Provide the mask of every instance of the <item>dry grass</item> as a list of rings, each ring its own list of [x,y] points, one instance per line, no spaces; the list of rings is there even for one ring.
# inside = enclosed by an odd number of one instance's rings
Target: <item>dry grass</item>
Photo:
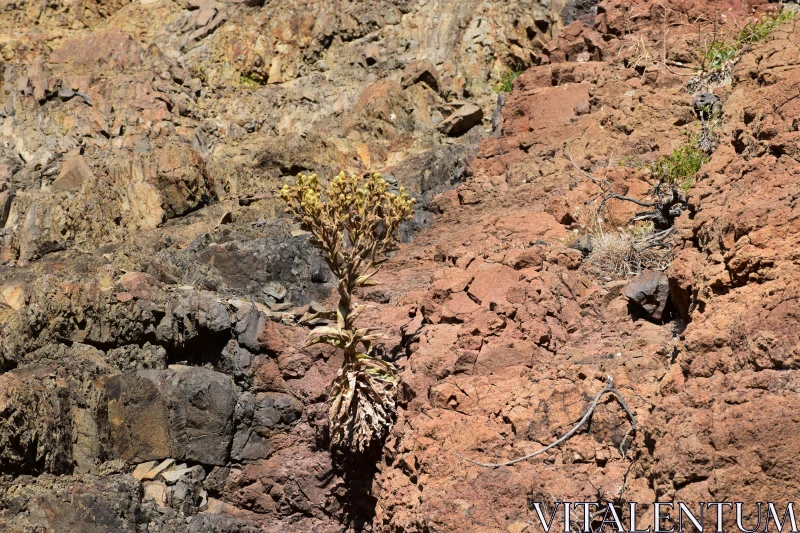
[[[668,232],[655,232],[651,224],[630,230],[623,229],[607,232],[602,232],[593,235],[593,249],[588,258],[588,262],[603,272],[617,277],[624,278],[635,276],[645,270],[664,270],[670,266],[672,254],[670,245],[665,243]]]

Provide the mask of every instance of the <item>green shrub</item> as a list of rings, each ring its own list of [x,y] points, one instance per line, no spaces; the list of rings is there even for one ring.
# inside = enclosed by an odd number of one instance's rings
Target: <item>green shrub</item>
[[[700,69],[707,72],[721,70],[730,61],[734,59],[744,50],[751,45],[765,39],[779,24],[794,19],[795,11],[786,10],[777,15],[765,15],[760,21],[749,23],[732,39],[714,40],[706,44],[701,52],[702,62]]]
[[[503,92],[508,93],[512,92],[513,88],[513,82],[525,71],[516,71],[509,69],[501,75],[498,83],[495,87],[495,91],[499,93]]]
[[[255,90],[259,88],[261,84],[260,84],[258,80],[253,77],[249,75],[242,74],[240,78],[240,83],[246,88],[251,90]]]
[[[683,190],[688,190],[693,183],[693,178],[702,166],[707,160],[707,156],[701,149],[688,145],[674,150],[670,155],[659,158],[656,162],[652,163],[649,167],[654,177],[664,184],[676,186]]]

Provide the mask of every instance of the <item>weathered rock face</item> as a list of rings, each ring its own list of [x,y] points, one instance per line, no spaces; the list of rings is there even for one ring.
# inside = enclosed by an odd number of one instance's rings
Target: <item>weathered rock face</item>
[[[588,238],[574,245],[598,186],[573,167],[607,179],[618,193],[641,198],[651,186],[642,167],[678,147],[697,129],[694,96],[685,89],[700,42],[688,20],[712,19],[720,8],[730,23],[764,2],[661,2],[620,0],[552,2],[276,2],[203,0],[118,2],[5,2],[0,25],[0,235],[0,528],[15,531],[339,532],[530,531],[537,519],[529,501],[614,499],[637,501],[789,501],[799,492],[791,462],[798,452],[795,236],[796,142],[796,28],[787,24],[745,54],[734,70],[733,84],[714,90],[722,115],[718,146],[689,194],[689,211],[677,220],[674,265],[638,291],[584,261]],[[379,347],[401,367],[400,414],[379,461],[343,467],[327,454],[326,388],[341,364],[340,353],[302,347],[318,300],[330,305],[331,274],[295,225],[285,218],[275,190],[299,171],[317,171],[325,178],[342,169],[359,173],[371,167],[418,197],[420,210],[402,232],[405,243],[377,277],[384,284],[355,295],[375,305],[361,319],[382,326],[388,338]],[[638,429],[623,445],[630,421],[614,399],[603,399],[586,430],[547,454],[511,467],[487,469],[461,461],[453,452],[492,462],[518,457],[558,438],[579,419],[609,374],[637,417]],[[611,201],[602,221],[607,227],[626,224],[638,207]],[[529,68],[499,99],[491,89],[504,71]],[[630,297],[644,303],[653,320],[641,320],[628,309]],[[681,320],[663,311],[667,287]]]
[[[404,186],[419,199],[417,215],[401,232],[407,242],[446,208],[433,198],[472,177],[470,162],[496,108],[495,82],[508,70],[534,65],[560,22],[561,0],[516,2],[286,2],[194,0],[94,1],[37,3],[0,0],[0,227],[0,529],[78,531],[338,531],[370,521],[375,501],[349,497],[367,493],[368,481],[353,480],[334,465],[326,450],[325,391],[341,361],[329,351],[301,349],[309,302],[326,300],[333,285],[329,270],[286,216],[275,192],[299,172],[381,171],[394,187]],[[370,296],[390,304],[389,292]]]
[[[206,369],[172,365],[168,370],[137,370],[113,377],[106,384],[109,422],[112,436],[112,453],[127,462],[134,463],[171,458],[209,465],[224,465],[228,463],[234,423],[234,412],[237,402],[237,394],[232,380],[223,374]]]

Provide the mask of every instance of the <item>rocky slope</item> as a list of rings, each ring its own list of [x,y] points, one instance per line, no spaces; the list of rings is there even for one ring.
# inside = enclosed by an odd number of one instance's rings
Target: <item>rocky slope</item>
[[[687,82],[709,24],[737,26],[760,2],[628,1],[578,2],[419,1],[333,2],[168,1],[31,3],[5,0],[0,5],[2,96],[0,143],[3,219],[0,356],[0,527],[10,531],[534,531],[529,501],[787,501],[798,491],[790,463],[798,447],[795,281],[795,210],[797,30],[786,22],[737,62],[730,82],[715,89],[723,110],[717,148],[690,191],[688,212],[678,219],[674,260],[667,277],[675,307],[658,323],[645,320],[623,294],[628,282],[600,271],[568,244],[584,229],[585,204],[601,191],[572,165],[610,180],[621,193],[642,197],[650,187],[644,165],[682,145],[698,125]],[[328,177],[341,168],[358,172],[373,167],[419,196],[421,208],[403,236],[409,241],[378,276],[384,284],[358,295],[377,307],[362,319],[382,324],[389,337],[383,348],[402,367],[401,414],[377,464],[336,464],[325,450],[325,387],[341,363],[329,349],[301,349],[309,325],[304,312],[329,298],[330,273],[283,213],[273,192],[298,171],[315,170]],[[511,459],[549,443],[575,423],[608,376],[612,375],[639,422],[632,444],[619,451],[629,423],[617,402],[603,400],[589,428],[549,454],[510,467],[487,469],[460,460],[454,452],[489,461]],[[511,94],[498,98],[492,87],[508,69],[526,69]],[[625,224],[636,206],[611,202],[605,224]]]

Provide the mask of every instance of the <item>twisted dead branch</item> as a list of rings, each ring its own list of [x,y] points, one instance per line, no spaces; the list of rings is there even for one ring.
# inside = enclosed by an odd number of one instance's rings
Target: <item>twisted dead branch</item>
[[[636,213],[631,221],[649,221],[653,223],[655,228],[661,231],[671,229],[674,225],[674,221],[688,206],[686,196],[673,184],[666,184],[660,181],[654,186],[652,193],[655,198],[655,201],[646,201],[619,194],[614,191],[611,183],[606,179],[598,179],[582,169],[575,162],[569,153],[568,158],[577,171],[600,187],[602,200],[597,210],[598,214],[602,211],[608,201],[613,200],[627,201],[646,208],[650,208],[652,210]]]
[[[464,456],[455,451],[455,455],[464,460],[479,466],[492,468],[504,466],[509,466],[529,459],[544,453],[568,440],[577,433],[578,430],[586,424],[591,417],[597,406],[601,397],[607,394],[611,394],[616,397],[628,416],[631,422],[631,427],[625,434],[620,444],[619,448],[623,458],[628,454],[624,449],[624,445],[632,431],[636,430],[637,426],[635,416],[616,387],[611,376],[607,376],[608,383],[596,395],[591,405],[578,423],[569,431],[557,440],[541,449],[521,457],[502,463],[487,463],[475,460]]]

